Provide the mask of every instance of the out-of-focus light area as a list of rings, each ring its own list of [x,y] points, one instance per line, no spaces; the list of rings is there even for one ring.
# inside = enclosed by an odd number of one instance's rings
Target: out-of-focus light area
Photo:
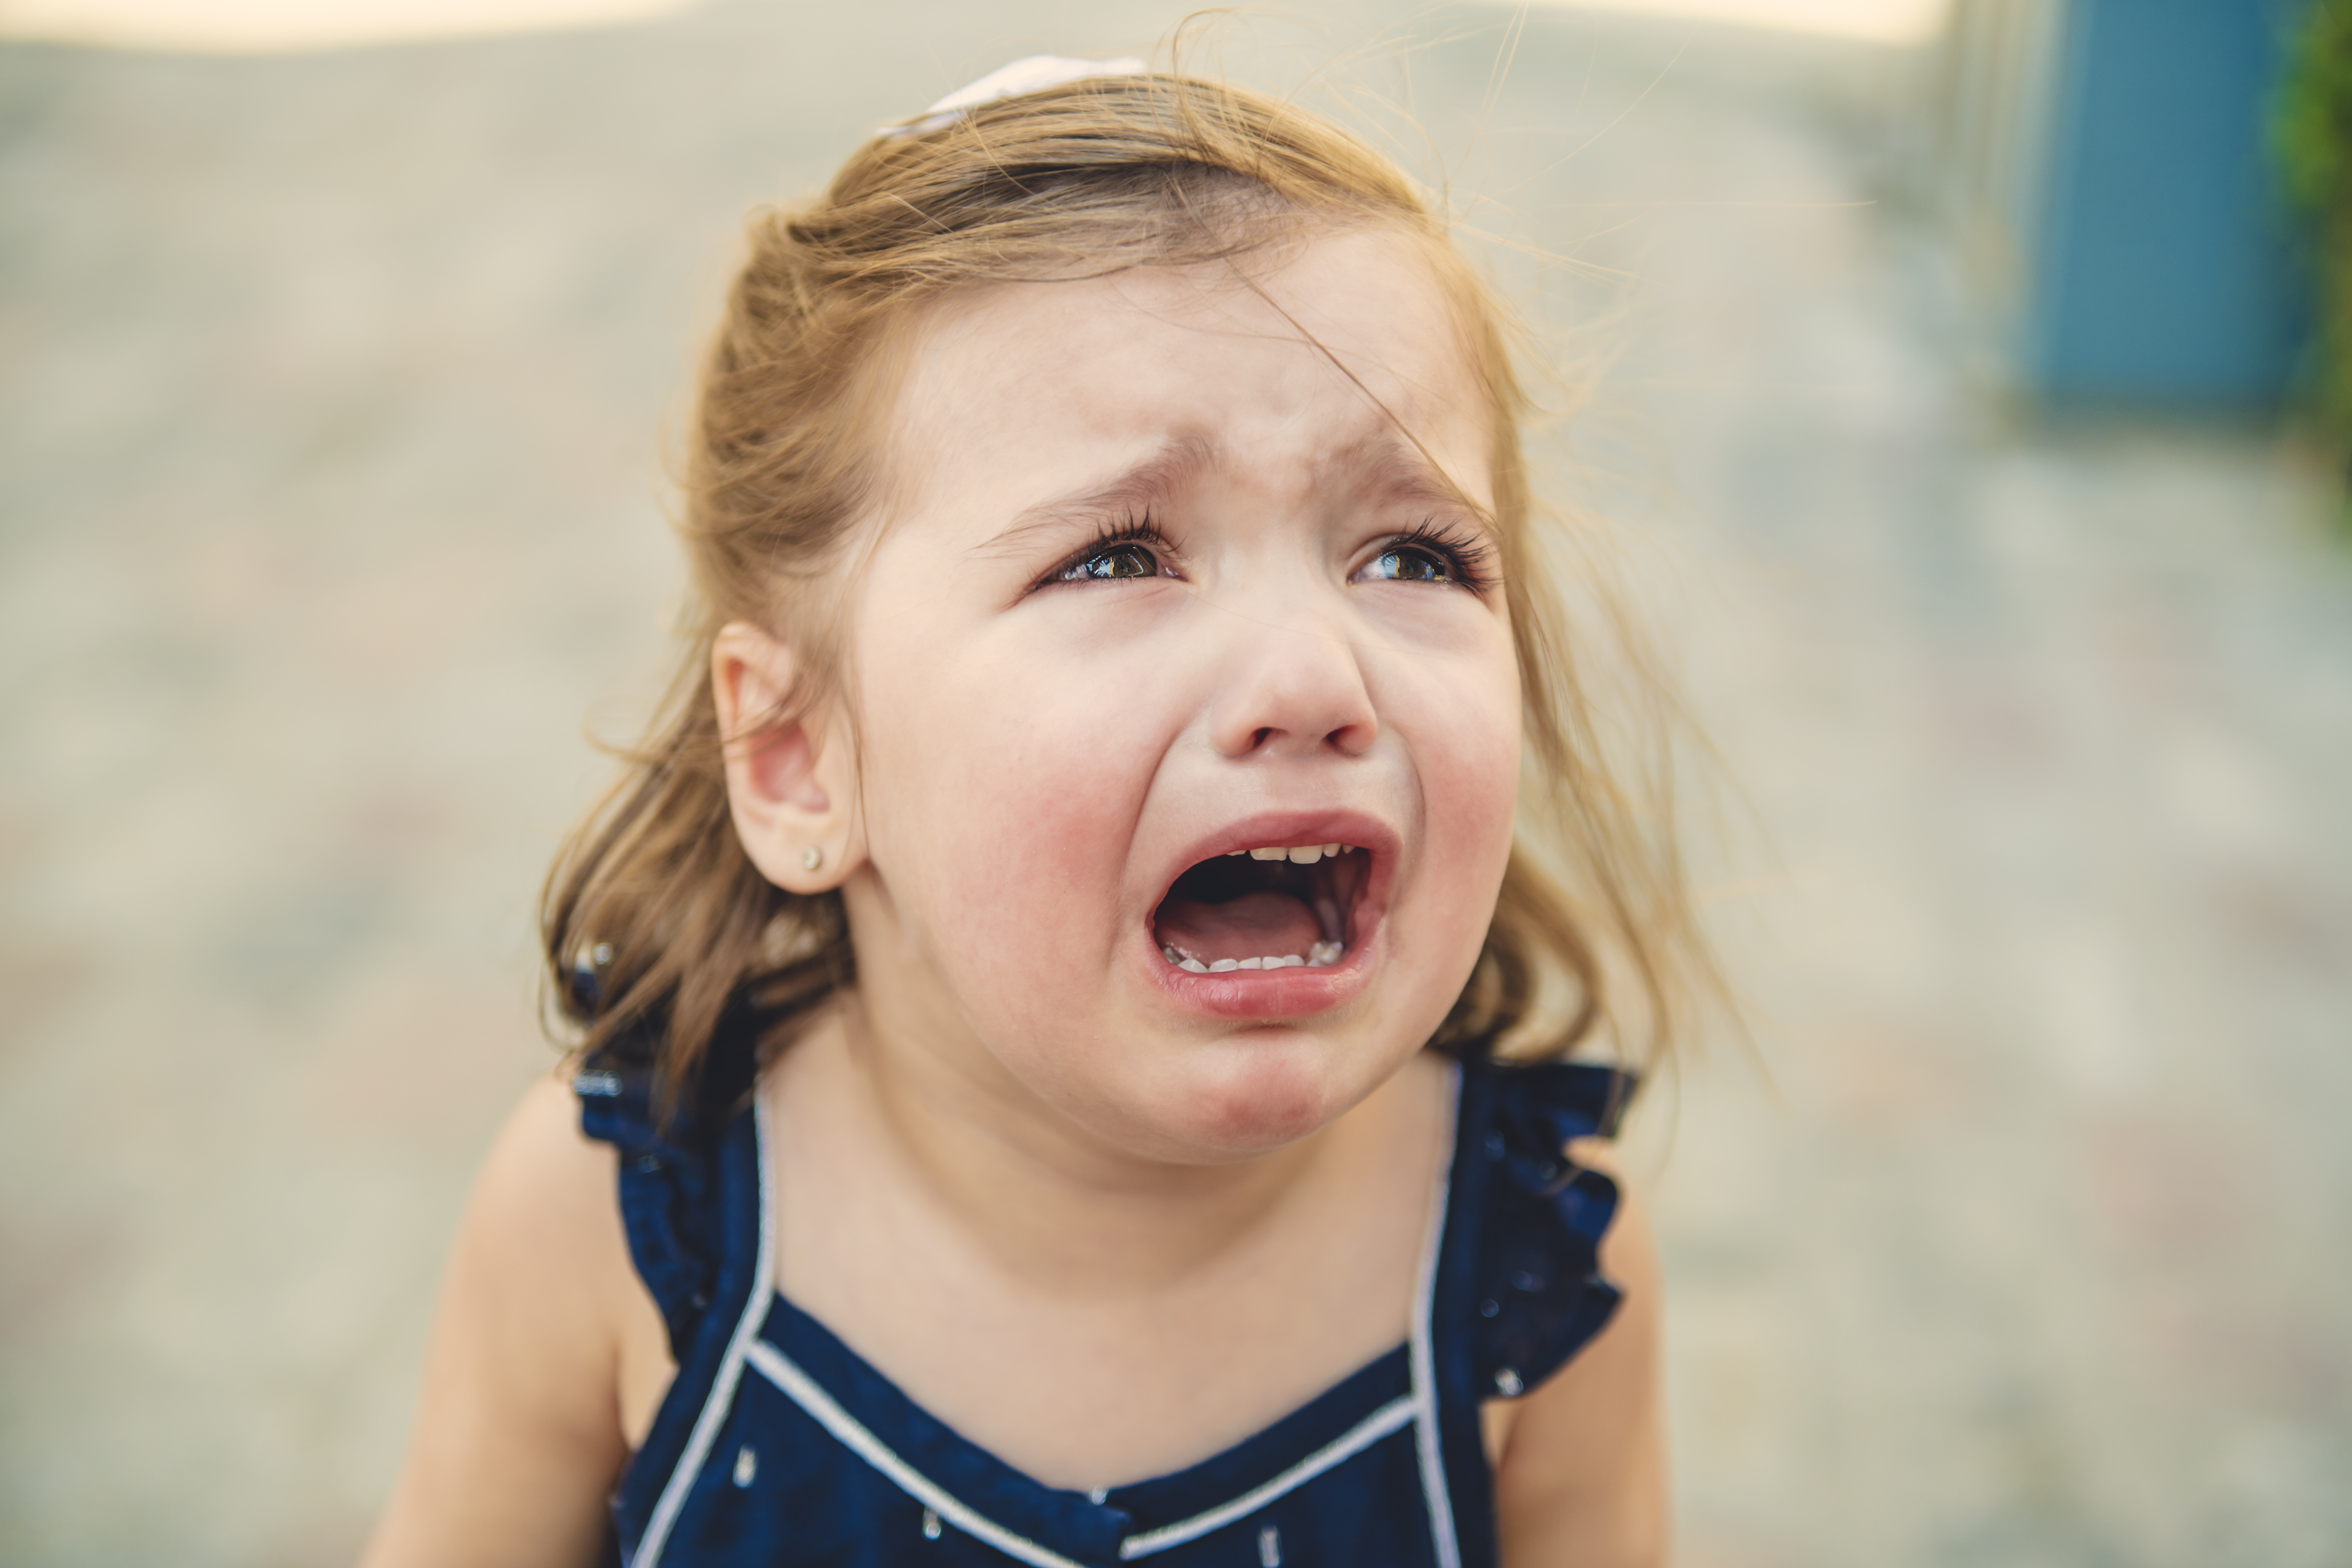
[[[223,54],[262,54],[604,26],[642,20],[679,9],[693,0],[0,0],[0,37],[121,48]]]
[[[1690,856],[1754,1039],[1724,1031],[1643,1092],[1628,1137],[1661,1234],[1682,1568],[2345,1568],[2352,1500],[2352,546],[2342,510],[2352,385],[2352,63],[2315,56],[2304,23],[2351,0],[1604,0],[1581,5],[1287,0],[1215,22],[1189,59],[1344,115],[1448,197],[1550,361],[1528,454],[1544,495],[1603,534],[1562,560],[1621,562],[1730,782],[1694,804]],[[485,1143],[526,1082],[557,1058],[537,1028],[532,900],[562,835],[610,776],[584,732],[625,742],[662,689],[684,581],[668,526],[697,362],[748,212],[816,193],[866,136],[1017,56],[1151,54],[1193,0],[0,0],[0,1563],[247,1568],[352,1561],[405,1438],[441,1258]],[[2345,195],[2290,207],[2288,149]],[[2282,134],[2288,83],[2317,108]]]
[[[1843,37],[1899,45],[1918,45],[1933,37],[1942,24],[1949,0],[1536,0],[1540,5],[1572,10],[1613,11],[1628,15],[1684,19]]]
[[[110,47],[226,53],[265,53],[603,25],[642,19],[681,8],[694,0],[0,0],[0,35]],[[1536,0],[1538,5],[1711,21],[1916,45],[1935,35],[1948,0]]]

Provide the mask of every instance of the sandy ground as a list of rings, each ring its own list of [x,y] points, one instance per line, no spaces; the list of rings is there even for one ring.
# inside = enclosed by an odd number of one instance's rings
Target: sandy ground
[[[1482,122],[1504,9],[1423,13],[1412,53],[1366,44],[1394,14],[1320,6],[1305,31],[1244,30],[1227,52],[1235,74],[1284,86],[1339,51],[1363,84],[1410,97],[1480,226],[1573,259],[1504,269],[1599,388],[1546,458],[1568,493],[1627,522],[1732,777],[1737,849],[1707,852],[1705,875],[1758,1040],[1706,1051],[1641,1114],[1668,1266],[1685,1559],[1691,1565],[2339,1564],[2352,1558],[2352,564],[2325,536],[2313,478],[2260,436],[2190,426],[2021,425],[1958,368],[1979,358],[1918,193],[1923,61],[1897,50],[1537,14]],[[677,572],[663,532],[663,444],[742,211],[817,184],[862,132],[1014,55],[1149,47],[1177,12],[1139,4],[716,4],[644,28],[240,62],[0,47],[0,1561],[50,1565],[324,1563],[356,1549],[402,1444],[439,1258],[488,1131],[548,1052],[533,1028],[530,901],[557,836],[604,776],[583,727],[624,734],[658,681]]]

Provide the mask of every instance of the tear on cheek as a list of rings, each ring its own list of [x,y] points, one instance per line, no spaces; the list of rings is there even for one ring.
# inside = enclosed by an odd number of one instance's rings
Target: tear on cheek
[[[1351,941],[1351,918],[1366,869],[1366,855],[1345,846],[1311,862],[1293,858],[1302,851],[1255,851],[1217,857],[1195,865],[1180,877],[1153,914],[1153,938],[1167,963],[1193,973],[1337,964]]]

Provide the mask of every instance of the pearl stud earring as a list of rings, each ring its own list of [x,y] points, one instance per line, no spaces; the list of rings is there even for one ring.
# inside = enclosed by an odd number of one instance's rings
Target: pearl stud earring
[[[824,864],[824,851],[819,847],[813,845],[804,848],[801,857],[801,862],[804,869],[814,872]]]

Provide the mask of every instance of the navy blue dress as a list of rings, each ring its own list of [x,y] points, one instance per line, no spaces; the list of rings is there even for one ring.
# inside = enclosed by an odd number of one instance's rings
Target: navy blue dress
[[[764,1116],[754,1107],[657,1123],[642,1071],[597,1068],[575,1077],[584,1131],[620,1151],[619,1196],[634,1261],[667,1322],[678,1373],[614,1496],[612,1560],[634,1568],[869,1568],[908,1563],[931,1568],[1099,1568],[1150,1558],[1157,1568],[1256,1568],[1332,1563],[1353,1568],[1488,1568],[1496,1559],[1491,1485],[1478,1416],[1481,1401],[1532,1390],[1603,1327],[1620,1295],[1597,1271],[1596,1247],[1617,1205],[1613,1183],[1564,1158],[1569,1139],[1612,1132],[1633,1080],[1612,1068],[1569,1064],[1508,1068],[1467,1061],[1457,1070],[1454,1147],[1437,1193],[1409,1340],[1240,1445],[1176,1473],[1092,1493],[1045,1487],[945,1426],[775,1289]]]

